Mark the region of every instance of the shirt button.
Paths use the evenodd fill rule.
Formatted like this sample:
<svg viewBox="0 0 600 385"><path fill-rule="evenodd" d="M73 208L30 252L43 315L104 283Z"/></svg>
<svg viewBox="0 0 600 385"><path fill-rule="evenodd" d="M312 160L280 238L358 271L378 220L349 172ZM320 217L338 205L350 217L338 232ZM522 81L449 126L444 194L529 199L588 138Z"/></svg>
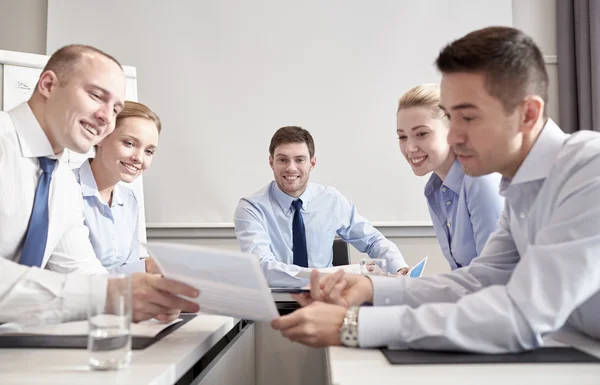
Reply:
<svg viewBox="0 0 600 385"><path fill-rule="evenodd" d="M447 190L446 186L445 188L444 186L442 189L442 192L446 192Z"/></svg>
<svg viewBox="0 0 600 385"><path fill-rule="evenodd" d="M449 222L447 222L447 227L451 228L449 227L451 227L451 223Z"/></svg>
<svg viewBox="0 0 600 385"><path fill-rule="evenodd" d="M447 205L451 205L452 202L451 201L447 201L446 204Z"/></svg>
<svg viewBox="0 0 600 385"><path fill-rule="evenodd" d="M391 302L390 298L385 298L384 302L385 302L386 305L389 305Z"/></svg>
<svg viewBox="0 0 600 385"><path fill-rule="evenodd" d="M519 215L521 219L525 219L526 218L526 214L525 212L521 212Z"/></svg>

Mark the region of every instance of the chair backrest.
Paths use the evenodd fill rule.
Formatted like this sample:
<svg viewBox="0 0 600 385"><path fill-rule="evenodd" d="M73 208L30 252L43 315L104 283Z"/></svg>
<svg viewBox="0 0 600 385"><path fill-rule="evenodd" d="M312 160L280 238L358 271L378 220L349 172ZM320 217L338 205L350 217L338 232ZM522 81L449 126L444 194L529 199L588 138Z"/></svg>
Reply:
<svg viewBox="0 0 600 385"><path fill-rule="evenodd" d="M333 266L339 266L346 265L350 264L349 249L347 244L344 240L336 238L333 243L333 258L332 262Z"/></svg>

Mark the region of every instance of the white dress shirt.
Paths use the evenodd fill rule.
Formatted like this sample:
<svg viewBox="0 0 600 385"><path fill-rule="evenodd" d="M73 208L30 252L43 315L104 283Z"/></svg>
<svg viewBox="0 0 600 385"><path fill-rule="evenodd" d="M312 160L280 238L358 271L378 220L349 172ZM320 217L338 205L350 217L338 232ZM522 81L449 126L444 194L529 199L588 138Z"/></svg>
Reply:
<svg viewBox="0 0 600 385"><path fill-rule="evenodd" d="M45 156L56 159L52 148L46 136L27 103L23 103L9 111L0 113L0 172L2 179L0 186L0 257L2 261L0 272L0 314L4 320L22 312L16 305L26 308L28 303L39 303L45 306L56 305L56 311L62 314L78 312L59 310L78 300L61 300L76 290L70 284L85 278L66 277L16 265L19 260L33 206L34 197L41 171L37 157ZM41 267L63 273L106 274L106 270L96 258L88 237L88 231L83 222L81 190L73 174L67 164L59 161L52 175L49 199L49 227L46 248ZM87 284L78 288L80 294L87 294ZM33 300L30 296L38 297Z"/></svg>
<svg viewBox="0 0 600 385"><path fill-rule="evenodd" d="M499 221L499 229L491 235L480 256L472 261L470 266L447 273L416 279L373 277L374 307L362 307L359 313L359 338L361 348L389 345L419 349L464 350L492 353L512 352L539 347L545 334L567 326L600 340L600 134L584 130L573 135L564 134L554 122L549 120L528 155L512 180L502 179L500 191L505 198L505 209Z"/></svg>
<svg viewBox="0 0 600 385"><path fill-rule="evenodd" d="M0 323L15 322L22 326L34 326L45 323L58 323L73 320L85 319L87 315L87 309L90 293L88 282L89 275L77 274L62 274L33 267L27 267L0 257ZM106 295L106 281L96 280L98 285L90 289L95 292L94 297L100 299Z"/></svg>

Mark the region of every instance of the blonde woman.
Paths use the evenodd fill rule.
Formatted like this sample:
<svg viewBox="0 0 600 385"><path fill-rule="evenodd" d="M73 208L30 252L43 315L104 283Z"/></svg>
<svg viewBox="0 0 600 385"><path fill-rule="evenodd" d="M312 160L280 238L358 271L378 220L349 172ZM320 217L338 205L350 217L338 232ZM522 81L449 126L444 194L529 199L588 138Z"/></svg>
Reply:
<svg viewBox="0 0 600 385"><path fill-rule="evenodd" d="M130 183L143 173L150 166L158 145L158 140L161 129L161 122L158 116L145 105L127 100L121 113L117 116L115 130L96 146L96 155L85 162L74 172L81 187L83 198L85 223L89 230L89 236L97 257L105 268L110 272L119 272L128 273L147 270L144 261L139 256L138 230L139 206L133 191L121 182ZM156 267L150 262L148 270L152 270Z"/></svg>
<svg viewBox="0 0 600 385"><path fill-rule="evenodd" d="M472 259L480 254L489 236L496 229L496 224L503 207L503 199L499 194L499 186L501 175L496 173L478 177L465 175L454 153L446 140L449 128L447 118L439 106L440 96L439 86L435 84L423 84L408 91L399 100L397 112L397 132L401 152L408 162L414 174L420 177L432 173L425 187L425 195L436 235L442 251L452 270L469 265ZM461 118L468 122L469 115Z"/></svg>

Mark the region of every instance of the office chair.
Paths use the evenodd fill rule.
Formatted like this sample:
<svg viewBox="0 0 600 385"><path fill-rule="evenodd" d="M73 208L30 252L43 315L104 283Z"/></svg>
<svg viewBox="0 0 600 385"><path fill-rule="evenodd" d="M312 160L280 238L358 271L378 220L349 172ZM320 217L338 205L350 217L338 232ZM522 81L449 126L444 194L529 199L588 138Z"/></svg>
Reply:
<svg viewBox="0 0 600 385"><path fill-rule="evenodd" d="M349 248L346 242L341 239L336 238L333 243L333 258L332 262L333 266L337 266L346 265L350 264Z"/></svg>

